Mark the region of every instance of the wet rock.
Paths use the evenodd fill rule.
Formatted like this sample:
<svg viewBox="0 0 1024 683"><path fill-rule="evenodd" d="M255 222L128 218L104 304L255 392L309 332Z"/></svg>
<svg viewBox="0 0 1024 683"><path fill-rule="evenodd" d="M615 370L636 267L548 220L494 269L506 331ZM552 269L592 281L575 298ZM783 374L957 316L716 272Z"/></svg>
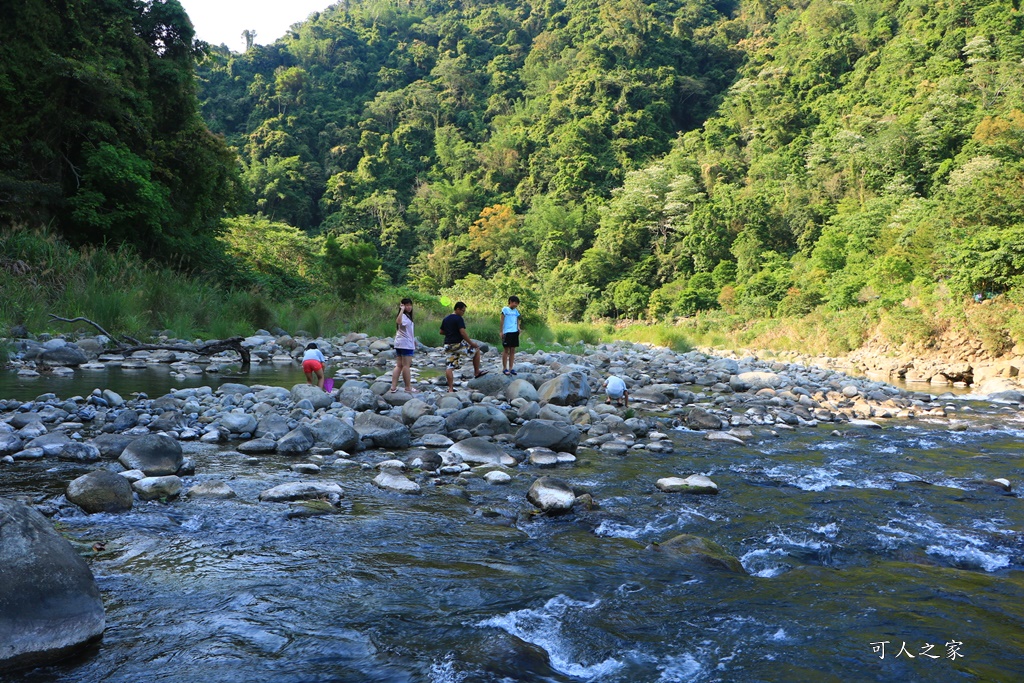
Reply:
<svg viewBox="0 0 1024 683"><path fill-rule="evenodd" d="M0 456L9 455L22 450L24 443L20 437L12 433L0 433Z"/></svg>
<svg viewBox="0 0 1024 683"><path fill-rule="evenodd" d="M570 406L585 402L590 398L592 392L586 377L583 373L572 372L559 376L544 383L538 390L538 396L541 403L553 403L557 405Z"/></svg>
<svg viewBox="0 0 1024 683"><path fill-rule="evenodd" d="M164 435L151 434L139 438L131 442L124 450L118 460L128 469L139 469L143 471L149 476L158 476L169 475L177 473L183 463L183 458L181 445L171 437Z"/></svg>
<svg viewBox="0 0 1024 683"><path fill-rule="evenodd" d="M42 448L44 452L47 456L57 456L71 441L67 435L61 432L54 432L39 436L31 440L25 444L26 448Z"/></svg>
<svg viewBox="0 0 1024 683"><path fill-rule="evenodd" d="M721 419L702 408L698 407L694 407L689 410L684 420L685 425L690 429L699 430L719 430L723 427Z"/></svg>
<svg viewBox="0 0 1024 683"><path fill-rule="evenodd" d="M259 500L263 502L286 502L300 500L320 499L337 500L343 496L343 491L337 484L312 482L291 482L274 487L259 493Z"/></svg>
<svg viewBox="0 0 1024 683"><path fill-rule="evenodd" d="M268 438L276 440L288 433L291 429L287 419L279 415L274 414L267 415L260 419L253 435L258 438Z"/></svg>
<svg viewBox="0 0 1024 683"><path fill-rule="evenodd" d="M252 434L256 431L258 424L256 419L253 415L242 412L237 412L233 411L222 414L218 420L223 428L232 434L240 434L247 433Z"/></svg>
<svg viewBox="0 0 1024 683"><path fill-rule="evenodd" d="M515 443L517 447L524 449L536 447L544 447L556 451L575 453L580 441L580 429L574 425L566 423L539 419L529 421L518 430L515 436Z"/></svg>
<svg viewBox="0 0 1024 683"><path fill-rule="evenodd" d="M295 472L301 474L316 474L320 473L321 469L319 466L313 463L298 463L291 466L290 469Z"/></svg>
<svg viewBox="0 0 1024 683"><path fill-rule="evenodd" d="M0 670L49 664L71 654L84 645L100 637L105 628L104 609L99 591L91 571L69 542L59 535L41 514L22 503L0 497Z"/></svg>
<svg viewBox="0 0 1024 683"><path fill-rule="evenodd" d="M476 405L456 411L446 418L446 427L449 432L459 429L465 429L479 435L490 435L508 433L511 429L511 425L508 419L502 411L492 406Z"/></svg>
<svg viewBox="0 0 1024 683"><path fill-rule="evenodd" d="M190 488L186 493L186 497L193 498L227 499L236 497L236 493L225 483L221 481L211 481L198 484Z"/></svg>
<svg viewBox="0 0 1024 683"><path fill-rule="evenodd" d="M237 446L237 450L241 453L246 454L263 454L272 453L277 450L277 442L269 438L258 438L241 443Z"/></svg>
<svg viewBox="0 0 1024 683"><path fill-rule="evenodd" d="M87 463L98 461L102 458L99 450L95 445L87 443L70 442L63 445L62 449L58 454L58 458L63 460Z"/></svg>
<svg viewBox="0 0 1024 683"><path fill-rule="evenodd" d="M739 445L744 445L744 441L738 437L728 432L718 431L710 431L705 434L705 440L720 442L731 443Z"/></svg>
<svg viewBox="0 0 1024 683"><path fill-rule="evenodd" d="M549 449L543 448L531 448L528 452L528 461L530 465L540 468L553 468L558 466L559 460L557 453Z"/></svg>
<svg viewBox="0 0 1024 683"><path fill-rule="evenodd" d="M848 423L849 426L865 428L870 429L881 429L882 427L878 423L871 420L863 419L851 419Z"/></svg>
<svg viewBox="0 0 1024 683"><path fill-rule="evenodd" d="M512 478L508 473L497 470L492 470L482 477L488 484L495 485L506 485L512 482Z"/></svg>
<svg viewBox="0 0 1024 683"><path fill-rule="evenodd" d="M141 500L153 500L171 498L175 497L180 493L182 486L182 481L178 476L168 475L169 476L147 477L140 480L133 482L131 486L138 495Z"/></svg>
<svg viewBox="0 0 1024 683"><path fill-rule="evenodd" d="M307 399L315 409L328 408L333 401L332 396L326 393L319 387L307 384L296 384L291 390L291 400L296 403Z"/></svg>
<svg viewBox="0 0 1024 683"><path fill-rule="evenodd" d="M453 445L447 450L447 454L457 462L463 462L473 465L481 464L486 465L503 464L511 457L498 445L481 437L472 437Z"/></svg>
<svg viewBox="0 0 1024 683"><path fill-rule="evenodd" d="M576 497L571 486L562 480L552 477L545 476L537 479L533 482L527 494L527 499L530 503L544 512L555 513L562 513L571 511L575 503Z"/></svg>
<svg viewBox="0 0 1024 683"><path fill-rule="evenodd" d="M398 493L407 494L417 494L421 492L421 487L415 482L409 479L399 471L392 469L386 469L376 476L373 481L376 486L382 489Z"/></svg>
<svg viewBox="0 0 1024 683"><path fill-rule="evenodd" d="M327 415L311 426L312 430L317 442L325 445L335 450L354 451L358 449L360 436L358 432L349 424L331 415Z"/></svg>
<svg viewBox="0 0 1024 683"><path fill-rule="evenodd" d="M311 449L315 443L315 438L311 429L305 425L300 425L277 441L277 453L287 455L297 455L305 453Z"/></svg>
<svg viewBox="0 0 1024 683"><path fill-rule="evenodd" d="M39 355L39 360L49 365L66 366L76 366L88 363L89 359L86 353L76 345L72 344L66 344L59 347L46 349Z"/></svg>
<svg viewBox="0 0 1024 683"><path fill-rule="evenodd" d="M647 549L671 555L679 560L681 565L696 570L704 570L708 569L723 570L734 573L746 575L747 573L738 559L729 554L727 550L720 545L703 537L687 534L681 534L660 544L653 544Z"/></svg>
<svg viewBox="0 0 1024 683"><path fill-rule="evenodd" d="M111 432L122 432L138 425L139 415L135 410L128 409L118 413L113 421L104 426L104 431Z"/></svg>
<svg viewBox="0 0 1024 683"><path fill-rule="evenodd" d="M366 412L358 414L354 421L354 427L360 437L371 440L376 448L393 449L403 449L408 448L411 442L411 434L408 428L401 423L386 416L374 413Z"/></svg>
<svg viewBox="0 0 1024 683"><path fill-rule="evenodd" d="M435 452L429 451L414 451L407 459L407 466L412 469L417 469L434 472L438 470L443 464L443 459L441 455Z"/></svg>
<svg viewBox="0 0 1024 683"><path fill-rule="evenodd" d="M107 405L113 408L118 408L124 405L124 399L117 393L109 389L107 389L102 392L102 398L106 401Z"/></svg>
<svg viewBox="0 0 1024 683"><path fill-rule="evenodd" d="M673 477L664 478L657 480L656 487L663 492L672 493L679 493L702 494L717 495L719 491L717 484L707 477L703 475L695 474L685 478Z"/></svg>
<svg viewBox="0 0 1024 683"><path fill-rule="evenodd" d="M131 485L127 479L106 470L95 470L77 478L69 484L65 494L68 501L76 505L89 514L104 512L118 512L130 510L133 504Z"/></svg>

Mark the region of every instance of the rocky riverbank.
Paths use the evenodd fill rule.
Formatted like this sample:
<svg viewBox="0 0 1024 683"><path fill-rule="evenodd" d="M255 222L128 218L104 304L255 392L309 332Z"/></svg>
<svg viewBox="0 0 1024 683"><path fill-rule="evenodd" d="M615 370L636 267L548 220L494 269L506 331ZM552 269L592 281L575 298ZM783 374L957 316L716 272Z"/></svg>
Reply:
<svg viewBox="0 0 1024 683"><path fill-rule="evenodd" d="M957 431L971 428L970 411L948 400L823 368L751 357L727 358L622 343L588 348L580 354L559 350L520 354L516 377L495 372L499 350L484 348L484 377L461 376L458 392L446 392L443 353L422 346L414 359L416 393L394 392L369 368L391 368L395 357L390 341L354 334L341 338L315 340L327 356L336 387L330 394L303 383L289 388L231 382L179 389L152 398L143 391L124 397L101 384L87 395L61 397L47 392L30 401L0 400L0 477L32 462L73 464L62 495L24 498L46 516L131 510L135 506L172 504L180 497L225 499L237 496L229 481L210 471L198 473L188 453L202 449L235 461L242 459L257 467L265 458L286 456L295 480L262 490L253 504L282 506L285 516L336 514L343 492L338 480L362 476L396 499L446 485L464 486L476 478L484 486L515 486L528 473L526 518L535 513L560 514L601 504L571 480L573 463L586 452L625 457L638 450L671 455L677 448L669 433L714 441L726 448L787 430L823 428L822 437L840 437L852 430L882 429L888 421L923 418L944 421ZM183 376L202 372L212 377L238 360L227 353L207 358L170 351L138 352L129 357L105 353L103 339L87 338L74 343L64 340L16 340L18 372L101 370L112 365L166 363ZM245 340L254 362L294 363L310 338L262 332ZM668 458L663 472L651 472L659 491L684 494L717 494L716 482ZM606 404L598 388L610 373L623 377L631 392L629 410ZM1017 410L1024 396L1014 389L989 397ZM40 643L37 652L66 651L68 643ZM684 547L707 555L706 544L694 541ZM82 628L83 641L96 637L94 629ZM997 479L988 485L1009 489L1009 483Z"/></svg>

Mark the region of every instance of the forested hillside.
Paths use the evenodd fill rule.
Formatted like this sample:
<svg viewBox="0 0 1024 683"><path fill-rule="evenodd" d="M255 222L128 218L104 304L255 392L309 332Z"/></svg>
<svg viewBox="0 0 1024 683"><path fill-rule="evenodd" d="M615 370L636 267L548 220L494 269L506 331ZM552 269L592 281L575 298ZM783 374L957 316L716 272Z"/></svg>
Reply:
<svg viewBox="0 0 1024 683"><path fill-rule="evenodd" d="M956 293L1008 291L1024 270L1024 23L1016 0L749 3L635 0L552 3L345 2L311 18L275 44L239 54L218 53L202 67L204 115L240 151L253 211L306 230L358 235L378 246L390 276L431 292L454 286L457 294L519 288L555 318L675 316L721 307L749 316L806 313L820 306L836 309L896 302L942 283Z"/></svg>
<svg viewBox="0 0 1024 683"><path fill-rule="evenodd" d="M235 194L237 173L233 156L222 140L211 134L198 112L193 63L202 46L195 44L191 22L176 0L146 2L73 0L20 0L2 3L0 26L0 225L38 226L52 223L65 237L77 244L131 245L144 255L192 267L210 265L223 250L213 237L219 231L224 207Z"/></svg>

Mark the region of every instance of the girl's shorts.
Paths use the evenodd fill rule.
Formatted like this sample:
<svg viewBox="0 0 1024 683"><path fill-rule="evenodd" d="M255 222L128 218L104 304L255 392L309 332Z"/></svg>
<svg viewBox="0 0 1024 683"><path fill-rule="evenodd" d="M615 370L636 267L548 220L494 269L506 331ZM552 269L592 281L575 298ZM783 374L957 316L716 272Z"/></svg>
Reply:
<svg viewBox="0 0 1024 683"><path fill-rule="evenodd" d="M323 370L323 366L318 360L311 359L303 361L302 366L303 371L307 373L317 372Z"/></svg>
<svg viewBox="0 0 1024 683"><path fill-rule="evenodd" d="M409 349L395 348L396 356L414 356L414 349Z"/></svg>

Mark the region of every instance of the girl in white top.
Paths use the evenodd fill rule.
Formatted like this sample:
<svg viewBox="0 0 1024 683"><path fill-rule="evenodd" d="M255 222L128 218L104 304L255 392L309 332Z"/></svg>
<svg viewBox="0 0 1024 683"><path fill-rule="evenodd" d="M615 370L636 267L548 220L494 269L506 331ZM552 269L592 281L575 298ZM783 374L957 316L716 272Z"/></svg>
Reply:
<svg viewBox="0 0 1024 683"><path fill-rule="evenodd" d="M411 360L416 348L416 342L414 334L413 309L412 299L406 298L401 301L396 319L396 333L394 345L396 353L396 366L392 374L391 393L396 393L400 375L404 381L405 389L408 393L418 393L411 383Z"/></svg>
<svg viewBox="0 0 1024 683"><path fill-rule="evenodd" d="M315 384L322 389L324 384L324 365L326 361L325 357L314 342L310 342L307 346L303 354L302 367L307 379L307 384L314 385L313 377L317 377Z"/></svg>

